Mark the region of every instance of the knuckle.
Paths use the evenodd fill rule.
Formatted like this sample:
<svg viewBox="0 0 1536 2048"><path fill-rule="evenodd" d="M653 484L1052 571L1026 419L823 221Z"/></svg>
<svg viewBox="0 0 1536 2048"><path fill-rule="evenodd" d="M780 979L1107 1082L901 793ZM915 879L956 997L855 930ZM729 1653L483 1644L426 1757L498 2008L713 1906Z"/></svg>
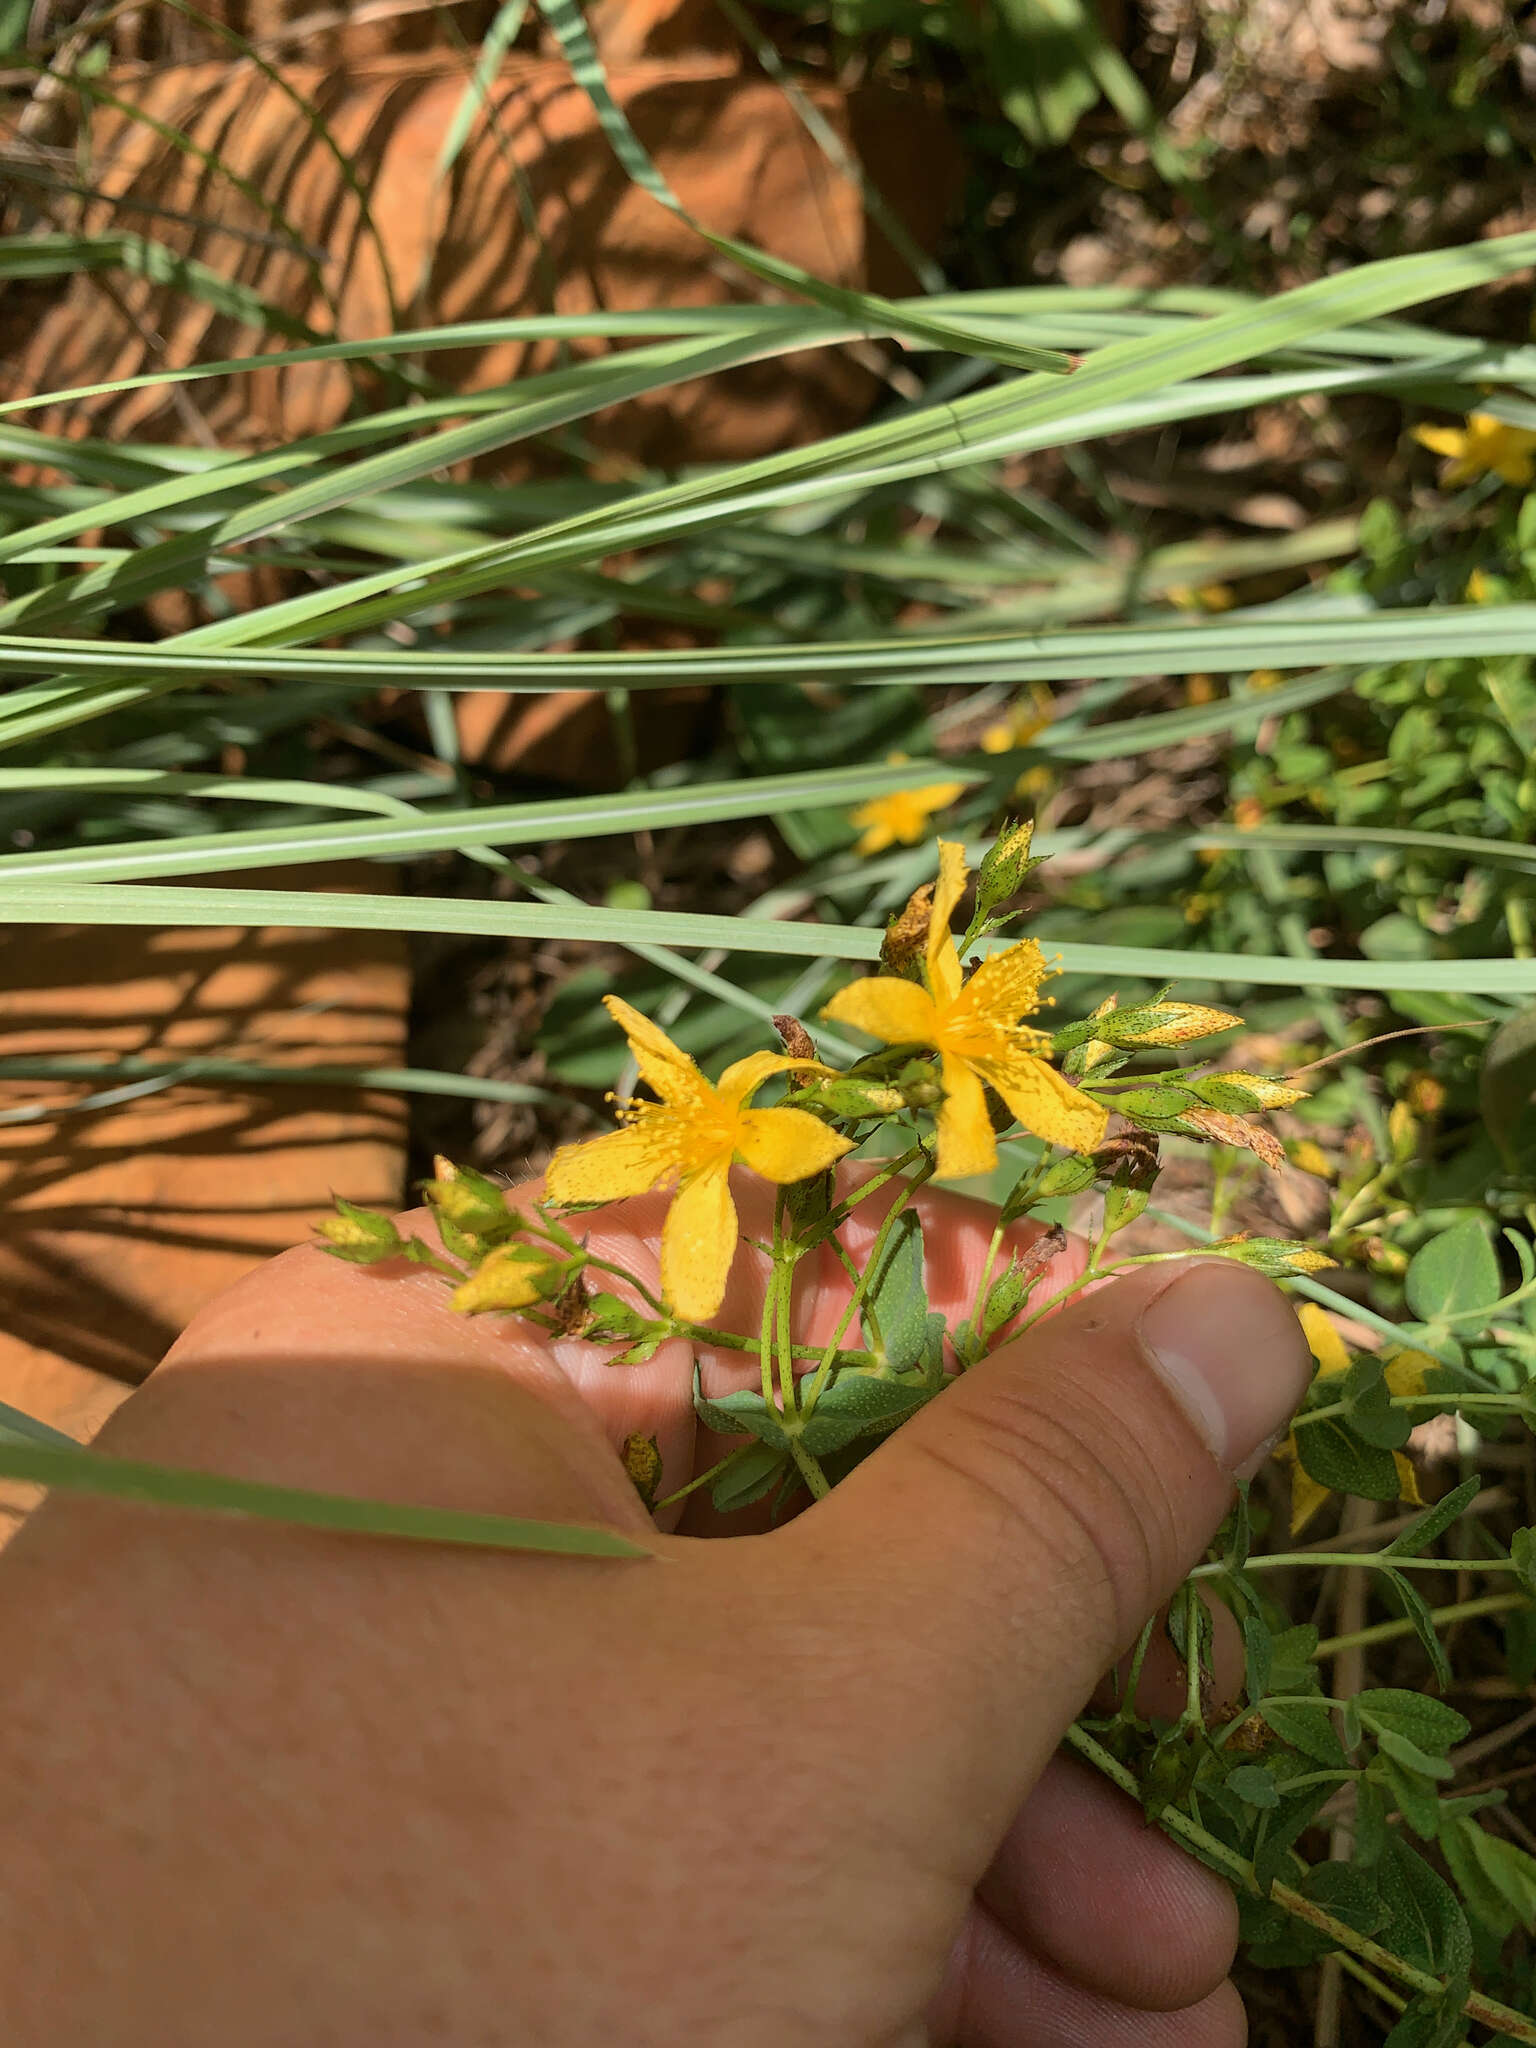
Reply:
<svg viewBox="0 0 1536 2048"><path fill-rule="evenodd" d="M1128 1644L1178 1576L1178 1520L1155 1461L1131 1439L1117 1415L1083 1389L1063 1399L1058 1385L1049 1401L1028 1381L998 1378L983 1401L955 1403L947 1429L935 1431L923 1448L966 1485L970 1513L987 1512L990 1542L1003 1555L1034 1554L1074 1588L1073 1626L1093 1628L1107 1662Z"/></svg>

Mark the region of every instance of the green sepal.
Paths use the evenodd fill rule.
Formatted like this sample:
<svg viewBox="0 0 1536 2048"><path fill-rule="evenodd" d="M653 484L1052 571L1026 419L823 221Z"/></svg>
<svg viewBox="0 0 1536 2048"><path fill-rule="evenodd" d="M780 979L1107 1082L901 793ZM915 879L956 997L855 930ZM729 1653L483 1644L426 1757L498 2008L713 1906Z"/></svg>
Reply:
<svg viewBox="0 0 1536 2048"><path fill-rule="evenodd" d="M711 1501L717 1512L730 1513L754 1504L772 1490L794 1466L790 1455L763 1441L742 1448L711 1484Z"/></svg>

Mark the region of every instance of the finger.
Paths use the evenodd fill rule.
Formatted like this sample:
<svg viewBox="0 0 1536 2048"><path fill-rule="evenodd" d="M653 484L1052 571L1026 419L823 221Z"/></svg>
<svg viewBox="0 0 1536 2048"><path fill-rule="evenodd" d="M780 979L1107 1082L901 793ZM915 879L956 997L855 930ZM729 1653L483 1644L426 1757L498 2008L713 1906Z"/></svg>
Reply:
<svg viewBox="0 0 1536 2048"><path fill-rule="evenodd" d="M982 1906L972 1910L948 1978L930 2017L931 2035L940 2048L1243 2048L1248 2031L1242 2004L1231 1984L1225 1982L1197 2002L1178 2011L1152 2012L1128 2006L1069 1980L1010 1937Z"/></svg>
<svg viewBox="0 0 1536 2048"><path fill-rule="evenodd" d="M903 1428L810 1513L772 1538L805 1620L835 1647L856 1610L873 1667L861 1672L900 1735L867 1759L900 1799L899 1820L919 1837L941 1825L974 1856L973 1883L998 1847L997 1814L1015 1812L1099 1678L1198 1559L1230 1501L1234 1477L1282 1428L1309 1382L1312 1364L1296 1316L1278 1289L1242 1267L1210 1259L1146 1268L1072 1304L987 1359Z"/></svg>
<svg viewBox="0 0 1536 2048"><path fill-rule="evenodd" d="M1157 1832L1125 1796L1079 1764L1058 1756L1047 1767L978 1888L978 1896L1006 1934L1077 1985L1129 2006L1168 2012L1196 2004L1218 1988L1230 1969L1237 1938L1237 1908L1228 1885Z"/></svg>

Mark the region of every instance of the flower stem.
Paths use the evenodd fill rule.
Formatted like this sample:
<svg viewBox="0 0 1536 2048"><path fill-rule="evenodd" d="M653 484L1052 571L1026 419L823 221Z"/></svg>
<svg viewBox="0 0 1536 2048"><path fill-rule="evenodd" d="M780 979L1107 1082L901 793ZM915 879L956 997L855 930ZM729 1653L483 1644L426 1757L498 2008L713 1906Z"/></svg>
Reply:
<svg viewBox="0 0 1536 2048"><path fill-rule="evenodd" d="M1446 1990L1444 1980L1415 1966L1351 1928L1301 1893L1277 1880L1266 1892L1257 1880L1252 1863L1196 1823L1172 1803L1159 1814L1157 1825L1198 1851L1203 1859L1222 1869L1246 1891L1273 1901L1294 1917L1322 1932L1338 1947L1378 1971L1418 1990L1438 1995ZM1462 2005L1464 2015L1512 2040L1536 2048L1536 2021L1476 1992L1469 1992ZM1140 1789L1134 1776L1081 1727L1075 1725L1068 1729L1065 1741L1091 1765L1139 1802Z"/></svg>

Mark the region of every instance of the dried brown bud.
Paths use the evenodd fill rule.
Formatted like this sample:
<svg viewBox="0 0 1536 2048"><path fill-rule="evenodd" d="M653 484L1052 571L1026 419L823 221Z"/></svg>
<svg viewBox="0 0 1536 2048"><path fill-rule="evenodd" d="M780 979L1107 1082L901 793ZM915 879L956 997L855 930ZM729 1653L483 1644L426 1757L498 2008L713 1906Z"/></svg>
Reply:
<svg viewBox="0 0 1536 2048"><path fill-rule="evenodd" d="M901 913L889 922L881 944L880 964L887 973L909 975L926 948L935 885L930 881L914 891Z"/></svg>
<svg viewBox="0 0 1536 2048"><path fill-rule="evenodd" d="M788 1013L775 1015L773 1021L787 1054L798 1059L815 1060L817 1056L813 1040L803 1023ZM805 1073L792 1072L786 1076L786 1086L790 1091L806 1086L811 1077Z"/></svg>
<svg viewBox="0 0 1536 2048"><path fill-rule="evenodd" d="M1211 1142L1221 1143L1252 1151L1267 1165L1277 1169L1285 1163L1285 1153L1279 1139L1263 1125L1251 1124L1228 1112L1201 1106L1184 1111L1181 1121Z"/></svg>

